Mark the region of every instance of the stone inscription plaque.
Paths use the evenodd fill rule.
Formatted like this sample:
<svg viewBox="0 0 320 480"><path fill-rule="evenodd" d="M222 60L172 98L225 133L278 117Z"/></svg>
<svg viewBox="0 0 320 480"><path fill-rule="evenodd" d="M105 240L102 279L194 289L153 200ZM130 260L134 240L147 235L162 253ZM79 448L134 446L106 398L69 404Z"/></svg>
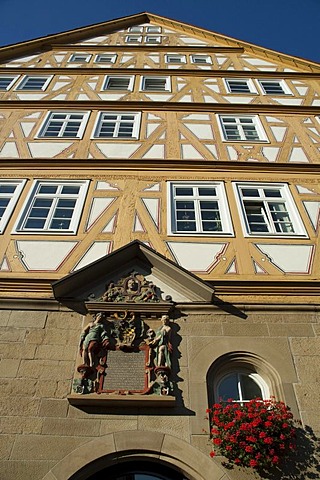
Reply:
<svg viewBox="0 0 320 480"><path fill-rule="evenodd" d="M143 351L128 353L118 350L114 351L108 351L106 375L104 382L103 390L111 391L118 390L124 390L145 391L145 380L146 376L145 371L145 352Z"/></svg>

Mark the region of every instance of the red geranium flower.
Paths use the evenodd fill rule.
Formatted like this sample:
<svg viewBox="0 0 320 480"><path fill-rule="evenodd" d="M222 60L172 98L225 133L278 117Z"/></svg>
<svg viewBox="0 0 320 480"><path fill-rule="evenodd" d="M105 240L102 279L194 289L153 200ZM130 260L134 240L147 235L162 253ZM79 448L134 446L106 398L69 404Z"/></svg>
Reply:
<svg viewBox="0 0 320 480"><path fill-rule="evenodd" d="M230 399L226 402L214 404L212 409L208 409L210 421L212 443L218 451L228 459L229 465L238 465L242 467L248 467L265 470L278 463L295 448L294 442L295 432L294 424L291 413L286 405L272 398L268 400L256 399L241 404ZM209 454L214 457L214 452Z"/></svg>

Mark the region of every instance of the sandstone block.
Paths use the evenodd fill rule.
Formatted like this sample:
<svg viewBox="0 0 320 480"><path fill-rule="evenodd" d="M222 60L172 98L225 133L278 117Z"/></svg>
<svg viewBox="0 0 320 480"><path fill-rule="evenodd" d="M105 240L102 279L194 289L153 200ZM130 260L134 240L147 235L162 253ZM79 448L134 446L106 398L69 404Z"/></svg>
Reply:
<svg viewBox="0 0 320 480"><path fill-rule="evenodd" d="M26 334L26 329L22 328L17 328L7 326L9 327L2 327L1 330L1 342L23 342Z"/></svg>
<svg viewBox="0 0 320 480"><path fill-rule="evenodd" d="M319 336L314 338L292 338L291 341L291 347L293 355L297 355L302 356L302 355L313 356L320 356L320 340Z"/></svg>
<svg viewBox="0 0 320 480"><path fill-rule="evenodd" d="M25 436L20 436L16 438L12 451L11 458L14 460L54 460L58 461L79 446L89 441L89 437L81 438L80 436L76 437L67 436L69 437L47 435L28 435L27 440Z"/></svg>
<svg viewBox="0 0 320 480"><path fill-rule="evenodd" d="M65 361L49 360L44 360L37 359L33 360L22 360L20 364L19 372L19 376L34 378L39 378L46 379L51 378L56 380L61 379L68 379L72 378L73 372L73 363Z"/></svg>
<svg viewBox="0 0 320 480"><path fill-rule="evenodd" d="M36 434L41 433L42 419L34 417L25 417L16 416L12 417L0 417L0 430L2 434Z"/></svg>
<svg viewBox="0 0 320 480"><path fill-rule="evenodd" d="M131 420L126 419L128 418L118 418L120 419L116 419L110 420L111 419L101 421L100 431L100 435L104 435L115 432L120 431L133 430L137 430L137 423L138 423L137 419Z"/></svg>
<svg viewBox="0 0 320 480"><path fill-rule="evenodd" d="M45 334L45 330L43 329L31 329L33 330L28 330L26 333L26 343L35 344L39 345L43 343L44 338Z"/></svg>
<svg viewBox="0 0 320 480"><path fill-rule="evenodd" d="M41 345L36 348L35 358L38 359L64 360L69 360L73 361L76 357L77 351L75 347L66 348L66 346L62 345Z"/></svg>
<svg viewBox="0 0 320 480"><path fill-rule="evenodd" d="M178 416L167 416L163 415L160 419L159 416L153 416L151 415L145 416L142 415L138 417L138 430L145 430L149 432L158 432L168 434L177 437L186 441L190 440L189 439L189 421L188 417Z"/></svg>
<svg viewBox="0 0 320 480"><path fill-rule="evenodd" d="M1 310L0 313L0 326L7 326L9 319L10 313L12 313L8 310Z"/></svg>
<svg viewBox="0 0 320 480"><path fill-rule="evenodd" d="M70 330L56 329L46 329L45 335L43 343L49 345L62 345L70 347L79 345L80 329L78 334L74 330L68 331Z"/></svg>
<svg viewBox="0 0 320 480"><path fill-rule="evenodd" d="M44 417L53 417L64 418L67 416L68 408L68 402L66 399L62 400L58 399L47 399L43 398L41 401L39 416Z"/></svg>
<svg viewBox="0 0 320 480"><path fill-rule="evenodd" d="M8 326L20 327L39 328L44 328L47 316L47 312L43 311L30 311L24 310L26 311L12 311L9 319Z"/></svg>
<svg viewBox="0 0 320 480"><path fill-rule="evenodd" d="M82 315L75 312L49 312L47 319L47 328L62 329L80 331L82 324Z"/></svg>
<svg viewBox="0 0 320 480"><path fill-rule="evenodd" d="M188 323L182 324L180 329L179 334L183 336L199 336L197 335L206 336L217 336L222 335L222 325L217 323L208 323L204 322L200 323L194 323L188 321Z"/></svg>
<svg viewBox="0 0 320 480"><path fill-rule="evenodd" d="M1 407L0 414L4 416L37 416L39 409L40 404L40 400L32 397L18 396L13 396L9 397L3 397L1 403Z"/></svg>
<svg viewBox="0 0 320 480"><path fill-rule="evenodd" d="M0 477L4 480L42 480L46 474L53 466L55 462L41 461L15 461L9 460L11 461L4 461L0 463L0 474L5 471L5 477Z"/></svg>
<svg viewBox="0 0 320 480"><path fill-rule="evenodd" d="M316 383L304 384L303 385L299 384L295 386L296 396L297 394L297 400L301 410L314 411L320 403L320 385Z"/></svg>
<svg viewBox="0 0 320 480"><path fill-rule="evenodd" d="M314 337L314 332L311 324L301 324L295 323L297 324L272 324L268 325L270 336L275 336L275 337L279 336L290 337Z"/></svg>
<svg viewBox="0 0 320 480"><path fill-rule="evenodd" d="M298 377L302 383L320 383L320 368L318 360L315 356L297 356L295 359L295 363L297 371Z"/></svg>
<svg viewBox="0 0 320 480"><path fill-rule="evenodd" d="M88 420L65 418L55 418L49 417L44 419L44 422L42 432L45 435L52 435L73 436L92 437L99 436L100 428L100 421L88 419Z"/></svg>
<svg viewBox="0 0 320 480"><path fill-rule="evenodd" d="M14 441L15 436L11 435L0 435L0 458L4 460L5 460L9 459Z"/></svg>
<svg viewBox="0 0 320 480"><path fill-rule="evenodd" d="M36 347L33 345L27 345L21 342L9 342L11 343L3 344L1 346L1 355L3 358L10 359L21 359L19 358L28 359L33 359L34 357Z"/></svg>
<svg viewBox="0 0 320 480"><path fill-rule="evenodd" d="M269 336L268 328L266 324L252 323L248 324L245 320L243 323L237 324L224 324L222 327L223 335L228 336L249 336L254 337Z"/></svg>
<svg viewBox="0 0 320 480"><path fill-rule="evenodd" d="M17 375L18 367L19 369L20 360L12 359L4 359L0 360L0 377L11 378L15 377Z"/></svg>

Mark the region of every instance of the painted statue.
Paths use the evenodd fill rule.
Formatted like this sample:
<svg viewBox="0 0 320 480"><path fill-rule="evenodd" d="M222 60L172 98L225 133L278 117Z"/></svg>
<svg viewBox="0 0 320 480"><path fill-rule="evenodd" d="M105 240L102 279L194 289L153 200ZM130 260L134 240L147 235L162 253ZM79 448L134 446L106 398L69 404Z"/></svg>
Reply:
<svg viewBox="0 0 320 480"><path fill-rule="evenodd" d="M154 350L155 354L154 362L156 367L166 367L171 368L171 355L172 351L171 336L171 329L169 317L168 315L162 315L161 320L162 324L155 332L153 336L151 331L149 334L151 339L148 343L150 347Z"/></svg>
<svg viewBox="0 0 320 480"><path fill-rule="evenodd" d="M80 338L80 354L83 358L84 364L86 366L93 367L97 362L96 355L102 348L106 349L109 345L112 338L112 332L106 328L105 323L106 317L105 313L100 312L94 315L94 319L88 323L82 332Z"/></svg>

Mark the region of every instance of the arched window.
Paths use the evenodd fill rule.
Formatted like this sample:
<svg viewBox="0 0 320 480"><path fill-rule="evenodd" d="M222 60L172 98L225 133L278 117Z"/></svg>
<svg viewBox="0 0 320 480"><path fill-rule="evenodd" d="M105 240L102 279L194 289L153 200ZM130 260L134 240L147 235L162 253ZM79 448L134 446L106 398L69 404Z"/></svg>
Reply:
<svg viewBox="0 0 320 480"><path fill-rule="evenodd" d="M268 363L258 356L248 352L231 352L218 358L212 365L209 370L207 375L208 395L209 406L220 401L225 401L231 398L235 401L243 403L255 398L261 398L266 399L273 395L279 398L284 398L280 379L277 373Z"/></svg>
<svg viewBox="0 0 320 480"><path fill-rule="evenodd" d="M261 377L256 373L241 371L236 370L222 377L220 381L217 383L215 396L218 401L225 401L231 398L235 401L245 402L255 398L266 398L268 396L268 390L267 386Z"/></svg>
<svg viewBox="0 0 320 480"><path fill-rule="evenodd" d="M186 476L175 469L168 466L161 462L144 461L131 461L117 464L103 469L90 476L87 480L189 480Z"/></svg>

